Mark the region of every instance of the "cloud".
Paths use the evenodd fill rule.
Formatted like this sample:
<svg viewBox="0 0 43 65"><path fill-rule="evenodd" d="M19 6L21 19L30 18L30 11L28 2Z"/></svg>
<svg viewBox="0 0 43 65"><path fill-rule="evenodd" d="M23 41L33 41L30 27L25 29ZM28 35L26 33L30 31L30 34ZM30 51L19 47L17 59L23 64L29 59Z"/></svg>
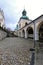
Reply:
<svg viewBox="0 0 43 65"><path fill-rule="evenodd" d="M8 28L9 28L13 30L16 28L17 23L13 24L15 23L8 23L5 25L7 29Z"/></svg>
<svg viewBox="0 0 43 65"><path fill-rule="evenodd" d="M43 13L43 1L41 0L0 0L0 8L2 8L4 12L5 19L5 23L7 27L11 27L12 29L14 27L15 29L15 26L19 20L19 19L22 15L22 12L24 8L24 5L27 12L27 16L31 19L34 19ZM9 26L9 25L10 25L11 26Z"/></svg>

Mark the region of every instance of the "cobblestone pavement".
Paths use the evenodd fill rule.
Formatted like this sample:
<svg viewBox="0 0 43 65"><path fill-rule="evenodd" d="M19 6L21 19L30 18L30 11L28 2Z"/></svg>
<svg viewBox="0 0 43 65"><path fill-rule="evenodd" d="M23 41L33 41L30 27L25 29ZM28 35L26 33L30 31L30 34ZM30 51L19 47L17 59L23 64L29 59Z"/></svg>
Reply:
<svg viewBox="0 0 43 65"><path fill-rule="evenodd" d="M43 50L41 49L38 54L37 52L36 54L35 57L36 55L35 61L35 65L43 65Z"/></svg>
<svg viewBox="0 0 43 65"><path fill-rule="evenodd" d="M0 65L30 65L31 57L31 52L28 50L33 47L33 41L29 39L15 38L7 38L1 41L0 42Z"/></svg>
<svg viewBox="0 0 43 65"><path fill-rule="evenodd" d="M43 65L43 47L40 48L38 45L38 49L36 53L35 51L35 65ZM42 43L43 43L43 42L39 42L37 42L41 44Z"/></svg>

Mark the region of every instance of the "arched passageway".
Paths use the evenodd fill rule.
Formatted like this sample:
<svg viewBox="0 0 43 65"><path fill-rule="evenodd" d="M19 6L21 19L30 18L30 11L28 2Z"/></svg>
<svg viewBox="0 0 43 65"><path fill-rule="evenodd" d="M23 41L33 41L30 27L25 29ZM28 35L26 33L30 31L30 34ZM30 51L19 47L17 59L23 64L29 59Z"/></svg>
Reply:
<svg viewBox="0 0 43 65"><path fill-rule="evenodd" d="M25 37L25 32L26 31L22 30L22 35L24 39Z"/></svg>
<svg viewBox="0 0 43 65"><path fill-rule="evenodd" d="M39 28L39 40L43 41L43 23L42 23Z"/></svg>
<svg viewBox="0 0 43 65"><path fill-rule="evenodd" d="M32 27L28 27L26 31L27 31L27 37L29 38L33 38L33 28Z"/></svg>

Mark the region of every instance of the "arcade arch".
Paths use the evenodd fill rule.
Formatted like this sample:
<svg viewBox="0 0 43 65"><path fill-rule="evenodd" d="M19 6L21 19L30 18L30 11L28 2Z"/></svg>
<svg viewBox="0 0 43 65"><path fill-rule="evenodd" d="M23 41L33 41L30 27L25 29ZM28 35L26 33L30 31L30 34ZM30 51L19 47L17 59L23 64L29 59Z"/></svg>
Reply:
<svg viewBox="0 0 43 65"><path fill-rule="evenodd" d="M27 38L33 38L33 28L32 27L28 27L26 31L27 33Z"/></svg>
<svg viewBox="0 0 43 65"><path fill-rule="evenodd" d="M39 23L38 26L38 34L39 32L38 36L39 34L39 40L42 40L43 42L43 21Z"/></svg>

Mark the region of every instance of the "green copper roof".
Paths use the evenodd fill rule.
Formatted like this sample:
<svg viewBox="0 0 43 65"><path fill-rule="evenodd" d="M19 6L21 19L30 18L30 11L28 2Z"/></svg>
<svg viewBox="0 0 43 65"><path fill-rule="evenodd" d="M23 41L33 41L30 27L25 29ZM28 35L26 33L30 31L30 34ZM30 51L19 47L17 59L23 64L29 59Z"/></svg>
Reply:
<svg viewBox="0 0 43 65"><path fill-rule="evenodd" d="M25 19L29 20L30 19L26 16L23 16L19 19Z"/></svg>
<svg viewBox="0 0 43 65"><path fill-rule="evenodd" d="M22 17L19 19L25 19L29 20L30 19L26 16L26 12L27 13L25 9L24 9L22 13Z"/></svg>

